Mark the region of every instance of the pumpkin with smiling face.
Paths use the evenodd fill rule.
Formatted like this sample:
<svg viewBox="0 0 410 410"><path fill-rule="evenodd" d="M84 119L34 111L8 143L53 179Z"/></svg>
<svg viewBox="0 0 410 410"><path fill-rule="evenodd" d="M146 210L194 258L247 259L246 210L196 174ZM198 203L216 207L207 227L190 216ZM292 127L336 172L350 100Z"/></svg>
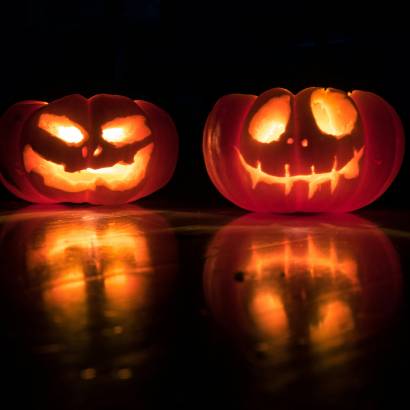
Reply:
<svg viewBox="0 0 410 410"><path fill-rule="evenodd" d="M350 211L364 206L372 202L386 190L398 172L403 158L404 138L401 123L394 109L377 95L368 92L356 91L349 93L334 89L308 88L295 95L285 89L274 88L259 96L234 94L222 97L209 115L204 131L203 152L208 173L216 187L225 197L239 206L248 210L264 212L303 212Z"/></svg>
<svg viewBox="0 0 410 410"><path fill-rule="evenodd" d="M103 204L113 204L130 202L154 192L168 182L175 168L178 148L178 139L175 128L170 118L164 111L152 104L144 101L135 101L122 96L100 94L88 99L78 95L71 95L50 103L27 101L13 105L3 116L0 124L1 140L0 169L3 182L11 191L21 198L33 202L45 203L50 202L65 202Z"/></svg>

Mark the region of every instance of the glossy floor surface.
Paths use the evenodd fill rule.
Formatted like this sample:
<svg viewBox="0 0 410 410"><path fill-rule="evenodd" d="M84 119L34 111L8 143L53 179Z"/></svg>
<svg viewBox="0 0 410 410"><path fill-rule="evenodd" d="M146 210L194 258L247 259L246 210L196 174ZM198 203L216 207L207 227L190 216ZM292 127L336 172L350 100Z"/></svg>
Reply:
<svg viewBox="0 0 410 410"><path fill-rule="evenodd" d="M273 216L242 214L237 210L191 211L151 210L130 206L115 209L92 207L31 207L0 213L0 321L3 401L12 400L14 409L21 405L45 409L134 409L169 408L188 409L217 408L232 409L337 408L408 408L409 333L408 306L410 219L405 211L369 211L353 215Z"/></svg>

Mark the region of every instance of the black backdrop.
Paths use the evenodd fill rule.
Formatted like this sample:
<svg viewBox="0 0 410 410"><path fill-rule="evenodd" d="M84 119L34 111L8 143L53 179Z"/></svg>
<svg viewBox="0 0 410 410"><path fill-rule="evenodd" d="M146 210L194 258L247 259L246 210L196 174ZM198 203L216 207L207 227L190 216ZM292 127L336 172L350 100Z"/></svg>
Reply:
<svg viewBox="0 0 410 410"><path fill-rule="evenodd" d="M113 93L151 101L166 109L174 119L179 132L181 145L179 161L174 178L166 187L141 203L151 206L229 206L209 181L203 163L201 149L202 129L209 111L220 96L234 92L258 94L277 85L296 92L308 86L329 86L346 90L360 89L372 91L383 97L396 108L404 123L405 129L409 129L409 31L406 6L388 2L382 5L328 1L324 3L282 1L260 2L173 2L118 0L67 1L23 0L1 5L0 24L1 41L0 112L16 101L27 99L52 100L75 92L88 97L97 93ZM407 156L400 175L388 191L373 207L409 207L405 193L409 174L409 161ZM0 190L1 197L8 200L13 198L4 190Z"/></svg>

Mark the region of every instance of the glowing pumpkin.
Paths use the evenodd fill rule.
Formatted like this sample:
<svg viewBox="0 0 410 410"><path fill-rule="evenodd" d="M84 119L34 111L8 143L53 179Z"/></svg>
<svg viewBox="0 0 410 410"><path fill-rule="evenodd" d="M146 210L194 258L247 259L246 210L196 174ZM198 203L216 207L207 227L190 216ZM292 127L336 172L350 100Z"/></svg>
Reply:
<svg viewBox="0 0 410 410"><path fill-rule="evenodd" d="M0 126L1 140L0 172L1 178L6 187L19 197L28 201L40 203L57 202L84 202L96 204L114 204L134 201L157 190L167 183L172 175L176 164L178 148L178 138L172 120L164 111L152 104L141 100L135 101L122 96L100 94L88 99L78 95L71 95L50 103L27 101L15 104L1 118Z"/></svg>
<svg viewBox="0 0 410 410"><path fill-rule="evenodd" d="M289 354L296 349L301 340L309 353L317 354L326 360L326 352L367 337L378 332L394 315L401 299L401 270L397 255L389 239L374 224L351 214L297 217L275 217L253 214L239 218L217 232L208 248L204 273L204 291L207 303L215 318L252 357L259 354L276 361L290 361Z"/></svg>
<svg viewBox="0 0 410 410"><path fill-rule="evenodd" d="M222 97L216 104L209 116L204 130L203 151L208 174L219 191L228 199L237 205L248 210L266 212L298 212L349 211L360 208L372 202L386 190L399 171L404 151L404 138L401 123L394 109L377 95L357 90L347 94L336 89L308 88L295 95L285 89L274 88L258 96L233 94Z"/></svg>

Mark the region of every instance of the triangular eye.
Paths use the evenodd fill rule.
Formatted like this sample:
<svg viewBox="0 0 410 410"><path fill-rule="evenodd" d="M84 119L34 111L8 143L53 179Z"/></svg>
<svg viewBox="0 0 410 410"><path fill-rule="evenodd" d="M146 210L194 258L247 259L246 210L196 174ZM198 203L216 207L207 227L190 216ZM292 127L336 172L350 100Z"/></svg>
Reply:
<svg viewBox="0 0 410 410"><path fill-rule="evenodd" d="M39 128L43 129L51 135L63 141L68 145L73 146L77 146L81 144L85 139L87 134L85 130L78 124L64 116L45 113L40 116L38 124Z"/></svg>
<svg viewBox="0 0 410 410"><path fill-rule="evenodd" d="M336 138L339 139L351 134L357 122L357 110L352 102L347 95L342 92L334 91L327 89L317 89L312 93L310 103L313 116L318 127L323 133Z"/></svg>
<svg viewBox="0 0 410 410"><path fill-rule="evenodd" d="M259 108L250 121L248 131L252 138L261 143L270 143L274 141L278 141L283 133L284 133L288 124L291 112L290 99L290 95L281 95L283 96L274 97L270 99L263 105Z"/></svg>
<svg viewBox="0 0 410 410"><path fill-rule="evenodd" d="M106 123L102 126L102 138L106 141L118 147L136 142L144 139L151 134L151 131L145 122L145 117L141 115L131 115L133 116L119 117L114 119Z"/></svg>

